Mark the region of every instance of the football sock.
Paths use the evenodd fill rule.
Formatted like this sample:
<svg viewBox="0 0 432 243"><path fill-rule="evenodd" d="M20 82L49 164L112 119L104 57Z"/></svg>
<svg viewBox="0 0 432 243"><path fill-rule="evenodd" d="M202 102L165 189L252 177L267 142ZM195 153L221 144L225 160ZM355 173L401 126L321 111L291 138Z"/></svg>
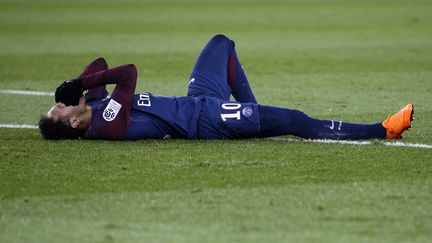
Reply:
<svg viewBox="0 0 432 243"><path fill-rule="evenodd" d="M357 124L334 120L321 120L312 118L300 111L268 106L259 106L260 119L261 125L261 137L269 137L281 135L293 135L309 139L342 139L349 140L378 138L386 138L386 130L380 123L370 124Z"/></svg>

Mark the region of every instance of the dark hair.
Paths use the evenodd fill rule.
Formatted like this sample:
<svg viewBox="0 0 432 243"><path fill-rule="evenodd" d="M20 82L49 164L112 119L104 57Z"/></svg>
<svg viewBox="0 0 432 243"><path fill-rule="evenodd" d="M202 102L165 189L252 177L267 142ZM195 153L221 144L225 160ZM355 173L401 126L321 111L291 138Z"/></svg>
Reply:
<svg viewBox="0 0 432 243"><path fill-rule="evenodd" d="M56 121L52 118L45 116L47 115L42 115L39 121L38 125L43 138L51 140L68 139L77 139L83 136L85 132L85 129L72 128L68 119L60 118Z"/></svg>

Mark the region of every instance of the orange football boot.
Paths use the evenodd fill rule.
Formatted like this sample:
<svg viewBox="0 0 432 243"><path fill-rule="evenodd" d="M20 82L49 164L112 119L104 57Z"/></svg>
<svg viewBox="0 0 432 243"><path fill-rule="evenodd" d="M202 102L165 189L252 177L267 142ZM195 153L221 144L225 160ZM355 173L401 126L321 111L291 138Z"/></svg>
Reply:
<svg viewBox="0 0 432 243"><path fill-rule="evenodd" d="M411 127L411 122L413 119L414 110L414 106L412 104L408 104L403 108L399 111L391 116L389 115L387 119L382 122L382 125L386 128L387 134L387 138L392 139L400 139L403 132Z"/></svg>

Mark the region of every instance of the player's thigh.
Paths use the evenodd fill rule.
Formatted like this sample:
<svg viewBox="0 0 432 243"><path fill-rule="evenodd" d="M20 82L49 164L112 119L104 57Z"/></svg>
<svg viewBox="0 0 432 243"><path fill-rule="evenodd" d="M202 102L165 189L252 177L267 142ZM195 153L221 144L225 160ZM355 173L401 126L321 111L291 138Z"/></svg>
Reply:
<svg viewBox="0 0 432 243"><path fill-rule="evenodd" d="M258 105L251 103L244 103L230 102L214 99L206 99L206 102L202 108L198 129L198 138L205 139L230 139L245 138L258 137L260 130L260 121L258 109Z"/></svg>
<svg viewBox="0 0 432 243"><path fill-rule="evenodd" d="M216 35L209 41L200 54L195 64L191 74L188 89L188 96L211 96L223 99L228 101L231 91L231 90L227 82L227 68L229 55L234 45L232 41L225 36L221 35Z"/></svg>

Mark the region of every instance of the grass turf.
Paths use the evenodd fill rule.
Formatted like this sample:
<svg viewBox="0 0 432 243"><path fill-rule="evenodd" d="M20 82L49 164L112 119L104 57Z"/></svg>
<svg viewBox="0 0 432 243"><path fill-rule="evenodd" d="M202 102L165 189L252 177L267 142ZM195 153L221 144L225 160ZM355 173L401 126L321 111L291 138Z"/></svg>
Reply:
<svg viewBox="0 0 432 243"><path fill-rule="evenodd" d="M60 241L97 242L131 242L142 241L209 242L233 241L356 242L427 242L432 236L432 198L431 193L432 153L430 149L394 148L377 144L364 146L302 143L262 140L224 141L185 141L181 140L124 142L92 141L43 141L36 130L0 129L0 242L56 242ZM405 141L415 143L431 143L432 104L430 99L432 71L431 16L432 4L427 1L253 1L220 2L192 1L69 1L0 1L0 89L18 89L52 91L60 81L76 76L87 62L99 56L105 56L111 66L126 63L137 63L140 76L137 90L171 95L183 95L194 60L207 39L217 33L225 33L236 41L238 53L260 103L300 109L315 117L358 122L372 122L381 120L410 101L416 105L416 119L413 129L406 133ZM35 124L40 114L46 112L52 103L51 98L0 94L0 123Z"/></svg>

